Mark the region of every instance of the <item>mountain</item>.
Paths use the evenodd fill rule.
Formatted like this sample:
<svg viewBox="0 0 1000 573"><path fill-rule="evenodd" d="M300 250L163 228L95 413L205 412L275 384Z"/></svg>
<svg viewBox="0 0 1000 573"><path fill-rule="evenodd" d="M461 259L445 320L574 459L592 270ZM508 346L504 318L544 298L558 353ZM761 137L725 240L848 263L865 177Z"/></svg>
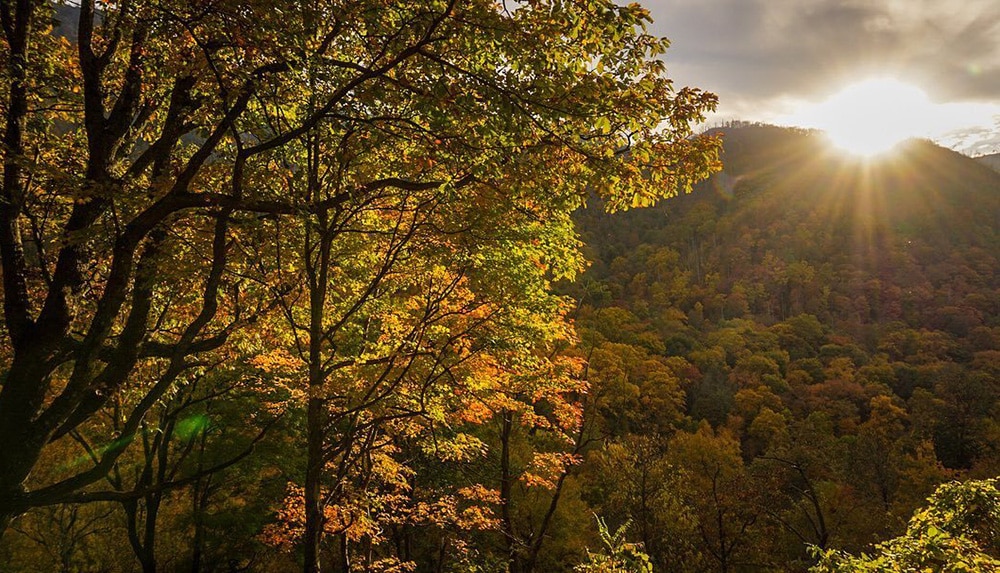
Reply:
<svg viewBox="0 0 1000 573"><path fill-rule="evenodd" d="M748 469L764 456L795 461L835 491L874 516L869 524L856 523L839 543L860 546L891 533L938 481L954 477L1000 475L1000 261L1000 174L977 161L925 141L910 141L882 159L864 161L833 151L816 133L765 126L745 126L725 131L724 170L688 195L671 198L652 208L608 215L593 207L576 215L592 266L570 291L580 302L576 320L583 339L616 352L656 358L672 365L684 394L681 415L691 433L701 424L736 438ZM640 382L643 370L630 373L634 404L655 404L663 390ZM663 432L648 418L621 413L622 436ZM597 379L601 367L592 361L591 374Z"/></svg>
<svg viewBox="0 0 1000 573"><path fill-rule="evenodd" d="M999 172L1000 172L1000 153L993 154L976 157L975 160L990 167L991 168Z"/></svg>
<svg viewBox="0 0 1000 573"><path fill-rule="evenodd" d="M580 215L584 238L594 258L590 278L610 279L624 268L640 271L637 248L669 248L678 255L678 269L691 275L690 290L680 301L684 310L700 301L712 317L723 318L723 311L709 295L725 298L733 295L734 289L750 293L749 314L770 323L804 312L813 313L832 325L848 326L901 320L915 327L925 326L942 307L962 308L984 318L997 317L997 254L1000 250L1000 175L972 159L924 141L912 141L882 160L866 161L848 157L828 148L822 137L810 132L763 126L737 128L725 134L724 171L689 195L668 200L656 207L608 217L591 210Z"/></svg>
<svg viewBox="0 0 1000 573"><path fill-rule="evenodd" d="M719 535L744 535L740 561L777 563L775 570L805 570L810 562L803 542L860 550L873 541L900 534L910 513L945 480L1000 475L1000 179L1000 174L975 160L925 141L910 141L882 158L862 161L833 150L814 132L756 125L725 130L723 171L687 195L669 199L656 206L608 216L595 204L575 215L592 267L566 291L580 302L574 318L582 341L591 347L588 371L606 441L643 454L630 461L605 461L608 484L623 480L621 467L656 467L657 460L684 473L693 500L714 499L719 471L731 472L727 505L691 505L684 509L719 523ZM648 509L642 496L629 511L594 494L597 513L636 521L678 518ZM653 561L673 570L704 570L704 563L679 564L680 540L647 541ZM837 522L836 531L812 528L824 519ZM720 469L722 450L740 459ZM689 548L706 540L692 533Z"/></svg>

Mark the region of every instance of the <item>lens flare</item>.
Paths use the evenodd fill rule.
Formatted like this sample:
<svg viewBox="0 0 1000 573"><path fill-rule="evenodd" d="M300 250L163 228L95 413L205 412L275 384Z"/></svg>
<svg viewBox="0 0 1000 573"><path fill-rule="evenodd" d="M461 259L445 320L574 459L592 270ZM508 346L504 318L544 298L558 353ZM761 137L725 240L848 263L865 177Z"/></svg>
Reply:
<svg viewBox="0 0 1000 573"><path fill-rule="evenodd" d="M925 138L942 141L973 128L992 125L1000 112L1000 107L994 104L967 102L937 103L932 101L924 91L913 85L889 78L877 78L850 85L820 103L798 104L798 112L777 119L780 124L823 130L834 145L850 153L868 157L887 152L904 140L912 138Z"/></svg>

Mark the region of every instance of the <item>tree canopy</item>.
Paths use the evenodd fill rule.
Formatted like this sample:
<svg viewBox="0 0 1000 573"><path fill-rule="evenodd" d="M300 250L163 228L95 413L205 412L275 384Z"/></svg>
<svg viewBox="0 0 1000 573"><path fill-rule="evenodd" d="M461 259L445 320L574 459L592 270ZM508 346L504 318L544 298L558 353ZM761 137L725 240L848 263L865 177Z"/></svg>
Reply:
<svg viewBox="0 0 1000 573"><path fill-rule="evenodd" d="M643 205L690 187L717 168L717 139L692 135L692 125L715 106L715 95L673 85L659 59L668 43L647 33L648 11L603 0L527 2L507 5L485 0L274 2L99 2L85 0L77 5L24 1L0 4L3 39L4 138L0 238L4 304L0 430L0 534L31 509L85 501L122 503L136 534L138 515L154 530L161 494L190 487L208 496L212 474L236 464L276 425L306 456L290 481L305 485L306 570L321 568L316 546L324 534L341 538L340 565L350 567L349 543L380 543L376 528L357 521L396 492L417 492L405 479L407 451L464 456L454 415L469 421L559 405L556 397L581 390L555 349L572 339L565 301L551 292L551 281L573 277L583 264L568 213L597 196L612 210ZM245 401L247 423L222 450L211 449L221 430L187 416L237 394ZM130 537L144 568L156 542ZM549 427L569 414L559 410L530 424ZM130 467L145 467L133 485L122 479ZM60 463L65 455L82 455L82 462ZM430 504L455 493L438 489ZM565 381L546 390L540 381Z"/></svg>

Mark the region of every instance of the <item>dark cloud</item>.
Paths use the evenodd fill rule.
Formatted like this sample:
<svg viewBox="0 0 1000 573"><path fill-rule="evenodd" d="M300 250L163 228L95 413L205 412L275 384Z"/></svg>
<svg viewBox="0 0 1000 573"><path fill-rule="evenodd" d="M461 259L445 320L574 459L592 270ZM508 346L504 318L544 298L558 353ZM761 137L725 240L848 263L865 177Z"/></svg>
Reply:
<svg viewBox="0 0 1000 573"><path fill-rule="evenodd" d="M920 84L936 101L974 100L1000 102L1000 1L987 0L652 0L646 2L656 20L651 31L671 38L672 46L666 57L668 67L680 82L715 90L730 107L749 107L782 97L814 99L851 80L881 74Z"/></svg>

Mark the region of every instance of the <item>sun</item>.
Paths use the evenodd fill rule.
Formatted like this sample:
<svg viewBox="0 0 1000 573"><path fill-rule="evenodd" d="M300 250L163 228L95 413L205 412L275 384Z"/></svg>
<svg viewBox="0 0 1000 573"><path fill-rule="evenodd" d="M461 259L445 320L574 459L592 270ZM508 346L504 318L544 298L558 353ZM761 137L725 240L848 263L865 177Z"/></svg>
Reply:
<svg viewBox="0 0 1000 573"><path fill-rule="evenodd" d="M928 117L933 115L935 107L921 89L894 79L878 78L848 86L821 103L804 110L797 115L797 124L822 129L835 146L854 154L869 157L887 152L904 140L925 135L925 128Z"/></svg>

